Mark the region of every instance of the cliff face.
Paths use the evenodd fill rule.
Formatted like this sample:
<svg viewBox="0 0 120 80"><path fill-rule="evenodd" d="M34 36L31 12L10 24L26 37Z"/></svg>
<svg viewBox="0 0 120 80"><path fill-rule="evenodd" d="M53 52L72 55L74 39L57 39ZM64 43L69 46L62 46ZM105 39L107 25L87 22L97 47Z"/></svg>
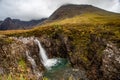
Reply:
<svg viewBox="0 0 120 80"><path fill-rule="evenodd" d="M35 37L40 40L42 45L45 49L49 58L54 58L59 57L68 59L70 62L72 67L76 69L83 70L86 74L87 78L91 80L95 79L102 80L100 79L107 80L107 79L111 80L115 79L115 80L119 79L119 75L120 59L120 49L114 44L110 42L106 42L106 41L100 38L96 38L93 36L91 36L90 41L87 45L86 47L88 48L84 49L82 48L84 47L79 47L78 49L74 48L74 44L71 42L74 40L67 36L59 34L57 34L52 37L51 38L47 36ZM35 73L38 72L42 75L42 71L43 73L45 68L43 65L40 60L39 53L38 55L39 51L38 46L35 44L34 39L36 38L32 37L24 38L22 37L18 38L12 37L10 38L1 38L2 43L0 43L1 47L0 48L0 64L3 64L1 65L0 66L0 74L11 74L19 77L19 74L23 74L27 79L29 79L37 76L42 77L38 75ZM30 52L29 57L30 55L32 59L33 58L37 66L34 68L27 56L26 51L28 51ZM32 76L32 77L29 76L33 75Z"/></svg>
<svg viewBox="0 0 120 80"><path fill-rule="evenodd" d="M39 70L39 74L41 74L44 69L38 56L38 47L34 42L34 41L29 38L23 39L25 38L17 38L13 37L15 38L11 37L13 38L2 38L0 39L1 41L0 46L1 44L0 49L0 64L3 64L1 65L0 66L0 75L6 75L8 74L16 79L20 79L20 76L18 75L22 75L25 76L25 79L29 79L30 80L32 77L32 79L36 79L42 75L38 75L37 73ZM35 59L35 65L37 65L35 68L34 65L32 65L30 60L28 59L32 58ZM5 77L5 76L3 77L1 78L5 78L4 77L6 78L7 80L7 76ZM30 40L26 42L26 39L28 39ZM31 52L27 54L27 51Z"/></svg>
<svg viewBox="0 0 120 80"><path fill-rule="evenodd" d="M48 53L49 57L60 57L67 58L70 62L72 67L76 69L83 70L86 74L87 78L90 80L97 80L95 79L102 80L107 80L107 79L111 80L115 79L115 80L119 79L119 75L120 59L120 52L119 48L115 44L111 42L107 42L106 40L99 37L100 38L97 38L93 35L91 35L90 40L87 44L86 42L87 45L83 47L83 46L75 48L74 44L71 42L74 40L67 36L57 34L52 38L51 39L46 37L45 36L41 38L41 40L44 46Z"/></svg>
<svg viewBox="0 0 120 80"><path fill-rule="evenodd" d="M119 74L120 70L119 67L120 69L120 48L117 48L115 44L109 42L108 44L107 42L107 46L103 52L102 64L103 66L102 65L103 74L107 80L107 78L108 78L112 80L116 79L120 79L120 72Z"/></svg>

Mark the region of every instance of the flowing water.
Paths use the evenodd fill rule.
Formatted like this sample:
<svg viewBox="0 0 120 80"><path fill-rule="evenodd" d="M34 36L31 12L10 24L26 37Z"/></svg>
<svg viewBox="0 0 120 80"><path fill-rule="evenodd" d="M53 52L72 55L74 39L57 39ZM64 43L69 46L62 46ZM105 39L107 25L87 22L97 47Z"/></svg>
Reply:
<svg viewBox="0 0 120 80"><path fill-rule="evenodd" d="M60 63L60 60L53 58L54 59L49 59L44 48L42 46L39 40L37 39L33 40L35 41L39 48L39 57L43 58L41 59L43 60L40 59L45 67L48 69L51 69L51 67L57 65L55 64Z"/></svg>
<svg viewBox="0 0 120 80"><path fill-rule="evenodd" d="M43 60L40 59L44 65L47 61L48 59L48 58L46 54L46 52L42 46L39 40L35 39L34 41L35 41L39 48L39 55L42 59Z"/></svg>
<svg viewBox="0 0 120 80"><path fill-rule="evenodd" d="M63 73L66 73L66 70L72 70L70 67L69 61L67 59L61 58L55 58L49 59L45 50L42 46L39 40L36 39L34 40L37 45L38 45L39 49L39 58L40 56L42 60L41 60L43 64L46 69L45 73L43 74L45 78L46 77L50 80L58 80L62 77L67 77L69 76L64 76L65 74Z"/></svg>
<svg viewBox="0 0 120 80"><path fill-rule="evenodd" d="M83 76L83 80L87 80L86 75L85 77L85 72L80 70L73 70L73 67L72 69L68 60L63 58L55 58L49 59L45 50L42 46L39 40L38 39L30 38L28 39L21 40L24 41L26 43L30 41L28 40L33 41L34 41L39 48L39 56L40 60L46 69L44 73L42 74L37 68L36 62L35 61L30 54L30 52L28 51L26 51L26 55L29 62L31 63L34 74L39 78L42 76L46 77L47 78L49 79L47 80L62 80L60 79L64 80L68 80L70 79L75 80L79 80L79 76L80 77L82 78Z"/></svg>
<svg viewBox="0 0 120 80"><path fill-rule="evenodd" d="M29 62L31 63L32 67L34 73L38 78L42 76L42 75L39 71L38 69L37 71L37 66L35 60L30 56L30 52L28 51L26 51L26 55Z"/></svg>

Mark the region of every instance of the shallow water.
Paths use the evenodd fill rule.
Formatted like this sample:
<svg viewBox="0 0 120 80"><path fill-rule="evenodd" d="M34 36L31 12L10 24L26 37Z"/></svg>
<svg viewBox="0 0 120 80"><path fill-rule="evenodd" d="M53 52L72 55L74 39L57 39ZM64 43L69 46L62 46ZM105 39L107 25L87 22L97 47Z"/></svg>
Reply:
<svg viewBox="0 0 120 80"><path fill-rule="evenodd" d="M63 58L57 58L56 60L58 61L57 64L56 64L49 69L46 69L45 74L44 72L44 77L47 78L49 79L47 80L89 80L86 78L85 71L84 70L74 69L70 66L70 64L68 60Z"/></svg>
<svg viewBox="0 0 120 80"><path fill-rule="evenodd" d="M52 65L50 69L46 69L45 74L44 72L44 77L46 77L50 80L54 80L59 78L64 75L62 75L65 69L66 70L68 68L70 68L70 64L69 63L66 59L60 58L55 59L57 60L57 62L53 67ZM56 76L56 74L57 74L57 75ZM59 76L60 75L62 76Z"/></svg>

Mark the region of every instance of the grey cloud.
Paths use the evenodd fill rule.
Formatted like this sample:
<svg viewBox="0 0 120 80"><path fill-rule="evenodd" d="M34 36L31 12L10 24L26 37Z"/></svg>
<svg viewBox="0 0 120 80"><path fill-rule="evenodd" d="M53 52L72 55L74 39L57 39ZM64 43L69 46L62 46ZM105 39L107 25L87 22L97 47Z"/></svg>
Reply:
<svg viewBox="0 0 120 80"><path fill-rule="evenodd" d="M103 8L103 9L115 12L119 12L120 14L120 0L0 0L0 19L5 19L3 18L9 17L16 18L24 20L37 19L39 19L43 17L48 17L59 7L64 4L70 4L68 3L79 4L91 4L98 7Z"/></svg>

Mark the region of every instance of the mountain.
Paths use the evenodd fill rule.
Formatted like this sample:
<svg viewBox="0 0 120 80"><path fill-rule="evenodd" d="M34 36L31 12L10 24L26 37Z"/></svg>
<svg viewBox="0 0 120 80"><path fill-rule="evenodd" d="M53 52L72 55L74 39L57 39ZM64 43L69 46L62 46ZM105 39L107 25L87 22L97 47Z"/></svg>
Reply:
<svg viewBox="0 0 120 80"><path fill-rule="evenodd" d="M49 22L50 21L59 20L63 19L70 18L80 15L91 13L94 14L92 13L99 14L103 14L101 13L109 15L113 13L111 12L109 12L99 8L95 7L91 5L81 5L67 4L69 5L64 5L57 9L47 20Z"/></svg>
<svg viewBox="0 0 120 80"><path fill-rule="evenodd" d="M0 22L0 30L9 30L22 29L29 29L37 25L45 20L47 18L45 18L38 20L24 21L22 21L18 19L12 19L8 17L9 18L7 18L3 21Z"/></svg>
<svg viewBox="0 0 120 80"><path fill-rule="evenodd" d="M13 79L20 80L21 78L21 74L26 79L27 79L34 80L42 80L41 75L44 75L44 79L48 79L52 77L53 78L49 80L67 80L71 79L76 80L120 80L120 26L120 13L114 13L107 11L101 9L90 5L73 5L69 4L71 5L64 5L59 8L45 21L43 25L38 25L34 28L29 30L16 30L0 31L0 64L2 64L0 67L0 74L5 74L7 78L3 78L6 80L10 77L11 74ZM49 70L47 75L45 75L47 71L43 65L45 65L41 63L44 62L41 57L39 51L41 52L43 51L38 49L40 45L36 45L36 39L41 42L42 47L45 49L49 59L56 58L61 58L66 59L68 60L70 64L65 66L72 68L72 72L71 70L66 71L65 67L63 71L61 69L52 67L56 70L51 72L50 71L52 70ZM35 76L30 79L30 75ZM11 23L10 19L8 19L8 22ZM39 76L38 72L42 72ZM61 65L56 65L63 68ZM48 75L50 77L45 77ZM17 79L16 75L18 75ZM29 59L26 58L29 57ZM26 53L27 55L24 54Z"/></svg>
<svg viewBox="0 0 120 80"><path fill-rule="evenodd" d="M109 24L113 25L111 24L119 25L120 15L119 13L110 12L99 8L91 5L81 5L67 4L69 5L64 5L57 9L48 19L43 22L42 23L46 25L46 24L49 25L58 24L62 25L67 24L108 24L109 26Z"/></svg>

